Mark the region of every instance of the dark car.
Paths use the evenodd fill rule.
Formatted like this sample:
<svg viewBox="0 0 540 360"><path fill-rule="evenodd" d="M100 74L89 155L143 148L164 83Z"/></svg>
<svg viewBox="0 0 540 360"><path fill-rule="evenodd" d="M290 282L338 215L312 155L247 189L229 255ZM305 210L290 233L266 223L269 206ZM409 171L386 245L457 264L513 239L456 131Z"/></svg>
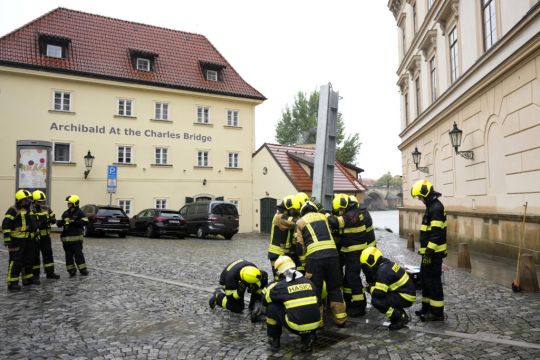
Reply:
<svg viewBox="0 0 540 360"><path fill-rule="evenodd" d="M186 221L188 234L196 234L198 238L205 238L207 234L221 235L227 239L231 239L238 232L239 224L239 215L236 206L231 203L223 201L201 201L184 205L180 210L180 215L182 215Z"/></svg>
<svg viewBox="0 0 540 360"><path fill-rule="evenodd" d="M130 225L129 222L129 218L122 208L116 206L87 204L81 207L87 216L89 221L84 230L84 236L87 237L95 234L114 233L118 234L118 236L122 238L126 236L129 230Z"/></svg>
<svg viewBox="0 0 540 360"><path fill-rule="evenodd" d="M135 233L144 234L150 238L158 237L162 235L171 235L180 238L184 238L186 234L186 222L179 212L174 210L160 209L152 208L143 210L139 213L131 218L130 222L131 228L131 232Z"/></svg>

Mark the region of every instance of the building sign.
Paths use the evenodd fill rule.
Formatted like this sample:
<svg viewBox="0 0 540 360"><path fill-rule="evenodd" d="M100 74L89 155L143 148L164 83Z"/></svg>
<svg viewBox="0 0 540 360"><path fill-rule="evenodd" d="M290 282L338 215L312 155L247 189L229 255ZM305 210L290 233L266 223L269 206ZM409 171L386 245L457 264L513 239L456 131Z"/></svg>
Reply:
<svg viewBox="0 0 540 360"><path fill-rule="evenodd" d="M47 177L49 165L48 158L48 150L37 148L21 148L19 151L19 160L18 169L19 167L18 187L28 189L47 189Z"/></svg>

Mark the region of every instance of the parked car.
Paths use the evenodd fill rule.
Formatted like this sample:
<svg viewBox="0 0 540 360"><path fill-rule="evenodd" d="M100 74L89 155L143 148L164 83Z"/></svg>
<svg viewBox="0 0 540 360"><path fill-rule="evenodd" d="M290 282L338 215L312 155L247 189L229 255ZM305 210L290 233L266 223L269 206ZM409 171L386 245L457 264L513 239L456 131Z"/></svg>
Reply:
<svg viewBox="0 0 540 360"><path fill-rule="evenodd" d="M139 213L130 219L130 228L131 232L136 233L143 234L150 238L158 237L162 235L171 235L180 238L184 238L186 235L186 222L179 212L174 210L160 209L152 208L143 210Z"/></svg>
<svg viewBox="0 0 540 360"><path fill-rule="evenodd" d="M88 204L81 207L87 216L89 221L84 230L84 236L87 237L95 234L114 233L118 234L118 236L122 238L126 236L129 230L129 218L123 210L122 208L116 206Z"/></svg>
<svg viewBox="0 0 540 360"><path fill-rule="evenodd" d="M231 203L223 201L201 201L184 205L179 211L186 221L188 234L195 234L199 238L205 238L207 234L221 235L230 240L238 232L239 224L239 215L236 206Z"/></svg>

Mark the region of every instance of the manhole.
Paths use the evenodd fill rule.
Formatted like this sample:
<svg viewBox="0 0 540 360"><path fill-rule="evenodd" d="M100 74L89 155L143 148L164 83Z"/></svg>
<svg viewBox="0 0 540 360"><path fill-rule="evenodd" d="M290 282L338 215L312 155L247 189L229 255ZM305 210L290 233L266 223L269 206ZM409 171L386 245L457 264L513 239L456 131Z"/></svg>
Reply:
<svg viewBox="0 0 540 360"><path fill-rule="evenodd" d="M320 349L332 346L346 339L350 338L350 335L343 334L326 330L317 332L317 338L314 344L316 348Z"/></svg>

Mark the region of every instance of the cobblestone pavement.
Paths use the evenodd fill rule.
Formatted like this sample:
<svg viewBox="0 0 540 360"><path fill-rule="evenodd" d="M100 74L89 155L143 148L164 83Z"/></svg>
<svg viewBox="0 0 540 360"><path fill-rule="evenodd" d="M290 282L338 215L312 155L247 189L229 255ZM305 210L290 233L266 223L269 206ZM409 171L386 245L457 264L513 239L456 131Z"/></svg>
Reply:
<svg viewBox="0 0 540 360"><path fill-rule="evenodd" d="M508 288L472 276L466 272L451 268L445 273L445 299L448 318L444 323L421 323L412 314L409 328L390 333L383 324L386 318L370 307L367 316L351 320L346 328L339 329L329 324L319 338L311 355L299 353L299 339L284 332L281 351L273 353L267 349L264 323L251 324L246 314L238 315L218 309L210 310L207 303L210 293L217 284L220 272L228 262L238 258L248 259L270 272L266 256L267 240L257 235L237 235L233 240L165 239L146 239L138 236L119 239L114 237L85 239L85 254L91 273L89 277L68 278L63 263L63 251L56 237L54 243L57 271L62 277L59 281L48 280L15 293L0 289L0 359L254 359L275 358L298 359L307 358L334 359L540 359L540 294L514 293ZM419 256L407 250L405 241L390 233L378 232L379 246L385 255L402 264L419 264ZM5 278L7 253L0 250L0 277Z"/></svg>

